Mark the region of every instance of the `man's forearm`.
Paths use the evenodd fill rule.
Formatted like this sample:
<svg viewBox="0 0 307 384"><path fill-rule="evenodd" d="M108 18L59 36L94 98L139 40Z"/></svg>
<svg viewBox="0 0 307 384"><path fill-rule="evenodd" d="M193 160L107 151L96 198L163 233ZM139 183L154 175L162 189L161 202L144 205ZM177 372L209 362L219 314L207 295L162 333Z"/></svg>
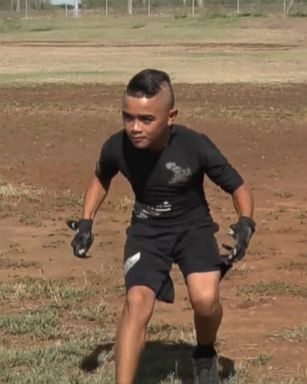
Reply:
<svg viewBox="0 0 307 384"><path fill-rule="evenodd" d="M233 201L233 203L237 212L239 216L244 216L252 218L253 217L254 209L254 202L252 194L250 190L247 186L246 184L242 184L239 188L238 187L232 195Z"/></svg>
<svg viewBox="0 0 307 384"><path fill-rule="evenodd" d="M98 178L95 175L91 180L85 194L84 201L83 209L82 218L87 219L91 219L93 220L97 211L107 195L109 188L110 183L106 183L102 185Z"/></svg>

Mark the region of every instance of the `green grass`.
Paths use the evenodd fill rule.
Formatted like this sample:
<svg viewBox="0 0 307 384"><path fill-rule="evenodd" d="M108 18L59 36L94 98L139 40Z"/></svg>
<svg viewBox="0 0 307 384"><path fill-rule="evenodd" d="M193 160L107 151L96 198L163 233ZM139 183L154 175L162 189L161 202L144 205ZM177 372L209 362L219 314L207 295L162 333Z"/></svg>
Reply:
<svg viewBox="0 0 307 384"><path fill-rule="evenodd" d="M94 294L96 290L86 287L74 287L65 281L59 280L49 280L41 278L25 278L19 279L13 281L0 284L0 300L20 300L37 298L50 300L55 304L61 305L64 301L73 300L75 301L87 296Z"/></svg>
<svg viewBox="0 0 307 384"><path fill-rule="evenodd" d="M29 334L33 338L46 339L53 338L60 335L60 331L58 325L59 314L56 308L41 308L37 310L33 310L10 315L0 316L0 328L4 333L6 335L22 335Z"/></svg>
<svg viewBox="0 0 307 384"><path fill-rule="evenodd" d="M77 335L68 336L60 341L56 342L54 345L28 348L9 349L0 347L0 382L16 384L35 383L62 383L112 383L112 369L108 367L93 377L93 375L84 375L79 367L81 361L85 354L93 348L101 340L105 337L103 330L97 329L93 331ZM99 359L103 360L106 354L102 352Z"/></svg>
<svg viewBox="0 0 307 384"><path fill-rule="evenodd" d="M173 17L159 17L148 19L146 16L128 17L119 16L115 18L105 18L83 17L79 19L67 19L63 18L43 19L31 19L27 20L17 19L0 19L0 32L5 39L12 39L18 36L23 40L33 39L34 37L40 40L66 40L77 41L96 40L108 42L122 42L141 41L145 41L147 37L152 41L158 42L162 35L164 40L170 41L175 37L176 41L181 41L182 36L185 41L192 39L192 32L195 28L208 29L219 27L220 28L226 27L232 25L240 24L240 20L235 17L224 20L224 18L216 18L212 19L208 17L195 18L189 17L177 19ZM142 36L138 35L140 27L142 30ZM194 35L194 41L199 39ZM176 30L177 34L173 32Z"/></svg>

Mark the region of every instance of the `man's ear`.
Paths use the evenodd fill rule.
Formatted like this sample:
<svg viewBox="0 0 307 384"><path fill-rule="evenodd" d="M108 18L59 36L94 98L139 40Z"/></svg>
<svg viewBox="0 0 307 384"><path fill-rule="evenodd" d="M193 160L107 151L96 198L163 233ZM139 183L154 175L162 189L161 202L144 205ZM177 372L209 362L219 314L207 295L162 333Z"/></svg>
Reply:
<svg viewBox="0 0 307 384"><path fill-rule="evenodd" d="M178 110L176 108L172 108L169 112L168 119L168 124L169 126L173 124L178 114Z"/></svg>

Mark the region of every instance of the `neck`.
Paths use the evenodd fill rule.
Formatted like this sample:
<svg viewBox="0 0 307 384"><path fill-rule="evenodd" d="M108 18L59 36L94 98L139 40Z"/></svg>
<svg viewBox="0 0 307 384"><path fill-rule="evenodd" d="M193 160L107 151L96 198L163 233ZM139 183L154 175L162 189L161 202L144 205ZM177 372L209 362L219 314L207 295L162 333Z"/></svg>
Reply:
<svg viewBox="0 0 307 384"><path fill-rule="evenodd" d="M166 130L165 133L157 143L152 146L153 147L148 148L149 150L155 152L162 151L168 144L170 139L172 128L173 127L168 127L170 128Z"/></svg>

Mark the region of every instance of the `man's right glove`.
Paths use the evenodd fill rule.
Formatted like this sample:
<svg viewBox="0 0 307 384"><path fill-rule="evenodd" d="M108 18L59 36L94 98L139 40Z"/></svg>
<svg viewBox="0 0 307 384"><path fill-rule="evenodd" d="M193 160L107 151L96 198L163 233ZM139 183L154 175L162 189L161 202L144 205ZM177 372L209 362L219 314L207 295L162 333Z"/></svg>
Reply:
<svg viewBox="0 0 307 384"><path fill-rule="evenodd" d="M235 241L235 245L231 246L223 244L223 247L227 250L227 254L222 256L226 258L228 263L231 264L234 262L238 261L243 258L245 254L249 244L249 242L255 230L256 225L253 219L242 215L239 219L238 223L230 225L228 232L228 234L232 236Z"/></svg>
<svg viewBox="0 0 307 384"><path fill-rule="evenodd" d="M76 233L71 243L73 250L74 255L78 257L85 257L90 247L93 242L94 238L92 234L92 220L88 219L82 219L78 221L71 220L67 220L67 225L72 229L76 231Z"/></svg>

